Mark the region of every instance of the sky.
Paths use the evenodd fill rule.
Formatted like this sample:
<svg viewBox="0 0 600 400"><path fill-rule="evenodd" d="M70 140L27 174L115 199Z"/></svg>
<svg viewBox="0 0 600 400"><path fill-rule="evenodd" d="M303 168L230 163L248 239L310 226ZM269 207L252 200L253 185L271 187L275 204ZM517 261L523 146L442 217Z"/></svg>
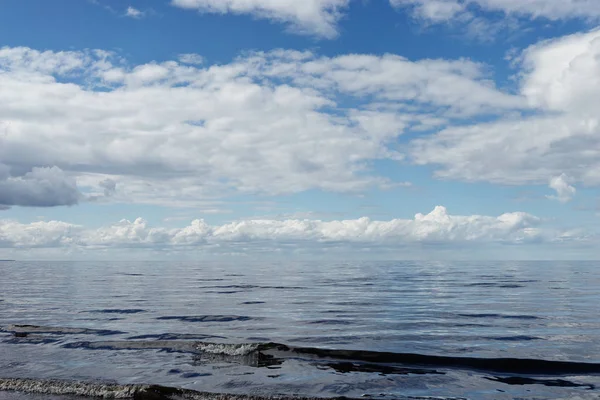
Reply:
<svg viewBox="0 0 600 400"><path fill-rule="evenodd" d="M348 259L600 259L600 114L600 2L596 0L4 0L0 2L0 259L193 259L218 257Z"/></svg>

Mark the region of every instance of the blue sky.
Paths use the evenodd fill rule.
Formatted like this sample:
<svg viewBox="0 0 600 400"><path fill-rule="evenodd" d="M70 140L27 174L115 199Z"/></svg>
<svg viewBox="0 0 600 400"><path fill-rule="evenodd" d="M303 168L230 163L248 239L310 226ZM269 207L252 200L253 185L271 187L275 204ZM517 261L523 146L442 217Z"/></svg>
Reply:
<svg viewBox="0 0 600 400"><path fill-rule="evenodd" d="M0 194L0 258L157 257L264 253L343 257L356 252L388 258L465 257L465 248L482 258L597 258L600 169L600 129L593 105L600 99L600 4L591 1L441 0L217 0L29 0L0 2Z"/></svg>

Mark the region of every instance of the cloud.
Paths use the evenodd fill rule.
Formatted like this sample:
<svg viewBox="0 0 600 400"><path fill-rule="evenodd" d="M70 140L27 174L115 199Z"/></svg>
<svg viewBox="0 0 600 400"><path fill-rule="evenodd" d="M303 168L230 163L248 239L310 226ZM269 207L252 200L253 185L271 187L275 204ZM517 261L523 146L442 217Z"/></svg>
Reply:
<svg viewBox="0 0 600 400"><path fill-rule="evenodd" d="M114 180L110 179L105 179L101 181L100 181L98 185L102 188L103 188L105 197L109 197L115 194L116 192L116 183Z"/></svg>
<svg viewBox="0 0 600 400"><path fill-rule="evenodd" d="M192 53L188 53L186 54L180 54L178 57L179 62L183 64L186 64L199 65L204 63L204 59L201 55Z"/></svg>
<svg viewBox="0 0 600 400"><path fill-rule="evenodd" d="M144 17L146 13L135 8L131 6L129 6L126 10L125 14L123 14L127 17L133 18L136 19L140 19Z"/></svg>
<svg viewBox="0 0 600 400"><path fill-rule="evenodd" d="M552 20L560 20L572 18L591 18L595 19L600 17L600 4L594 0L573 0L567 1L545 0L532 0L528 1L514 0L471 0L470 3L476 4L484 9L492 11L499 11L508 14L514 14L529 18L544 18Z"/></svg>
<svg viewBox="0 0 600 400"><path fill-rule="evenodd" d="M483 41L489 41L495 39L498 35L507 34L514 35L526 29L522 26L533 20L556 21L562 21L575 19L590 22L597 22L600 18L600 3L595 0L572 0L566 1L552 0L408 0L390 0L390 4L396 8L409 11L417 21L425 25L440 24L445 24L464 33L468 36Z"/></svg>
<svg viewBox="0 0 600 400"><path fill-rule="evenodd" d="M203 220L195 220L187 227L171 229L151 226L141 217L133 221L123 220L115 224L96 229L85 229L81 226L55 221L22 224L8 220L0 220L0 245L17 248L38 247L73 247L85 250L129 248L172 249L239 249L266 248L279 249L286 246L310 248L328 247L332 245L351 247L355 246L396 248L415 243L443 244L448 243L501 243L512 244L561 240L561 233L540 228L541 220L534 216L519 212L503 214L497 217L476 215L466 216L451 216L444 207L438 206L428 214L417 214L414 219L395 219L387 221L375 221L365 217L353 220L339 220L327 221L303 219L272 220L266 219L236 221L222 225L209 225Z"/></svg>
<svg viewBox="0 0 600 400"><path fill-rule="evenodd" d="M564 174L560 174L562 175L550 179L549 186L552 189L556 191L557 195L555 196L546 196L550 199L556 200L562 203L567 203L572 199L576 192L575 187L569 185L569 178Z"/></svg>
<svg viewBox="0 0 600 400"><path fill-rule="evenodd" d="M424 20L434 22L446 22L454 18L459 14L466 12L466 4L455 0L390 0L390 4L394 7L412 7L415 16Z"/></svg>
<svg viewBox="0 0 600 400"><path fill-rule="evenodd" d="M530 0L526 1L518 0L390 0L390 4L395 7L411 7L416 16L432 22L444 22L449 21L463 14L472 12L469 10L484 12L501 12L508 16L514 16L531 19L542 18L553 20L560 20L576 18L589 19L598 19L600 15L600 3L594 0L572 0L568 1L552 0Z"/></svg>
<svg viewBox="0 0 600 400"><path fill-rule="evenodd" d="M288 194L314 189L341 192L360 192L374 187L389 188L399 183L379 176L371 164L377 160L402 160L404 155L397 150L396 139L405 132L425 130L477 116L495 116L529 107L525 97L502 92L495 87L486 66L467 60L411 60L395 55L347 55L335 57L320 57L308 52L278 50L266 53L249 53L228 64L200 66L171 61L129 65L115 54L101 50L57 52L20 48L0 48L0 118L11 126L0 139L0 160L10 168L27 171L49 165L56 166L92 192L108 179L119 183L119 189L110 199L121 202L197 206L201 203L236 194Z"/></svg>
<svg viewBox="0 0 600 400"><path fill-rule="evenodd" d="M305 0L301 1L291 0L172 0L171 4L177 7L196 10L202 13L209 13L224 14L228 13L237 14L249 14L259 18L266 18L277 22L289 24L292 31L303 34L307 34L327 38L333 38L338 35L337 22L342 15L342 10L348 6L349 0Z"/></svg>
<svg viewBox="0 0 600 400"><path fill-rule="evenodd" d="M82 227L64 222L54 221L42 221L25 224L10 220L0 220L0 247L7 248L17 248L24 249L45 248L64 247L71 246L82 231Z"/></svg>
<svg viewBox="0 0 600 400"><path fill-rule="evenodd" d="M600 31L595 30L539 43L525 50L517 59L517 65L522 68L519 75L520 83L519 92L536 112L529 115L506 115L490 122L446 127L437 134L415 140L412 144L412 159L419 165L433 164L438 166L437 176L445 178L519 185L532 184L547 185L550 180L563 174L571 179L571 184L578 183L594 186L600 184L600 122L595 105L600 101Z"/></svg>
<svg viewBox="0 0 600 400"><path fill-rule="evenodd" d="M48 207L77 204L80 198L80 193L74 180L66 175L60 168L54 167L49 168L45 167L35 167L30 171L21 176L12 176L9 174L10 168L4 164L0 164L0 206L6 207L15 206Z"/></svg>

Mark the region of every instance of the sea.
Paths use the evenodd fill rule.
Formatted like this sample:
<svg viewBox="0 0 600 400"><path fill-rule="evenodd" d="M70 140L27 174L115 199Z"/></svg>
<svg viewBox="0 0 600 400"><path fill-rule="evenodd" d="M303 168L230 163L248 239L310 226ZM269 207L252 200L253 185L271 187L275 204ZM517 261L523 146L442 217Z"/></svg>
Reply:
<svg viewBox="0 0 600 400"><path fill-rule="evenodd" d="M393 261L387 262L267 261L240 259L235 261L63 262L0 262L0 399L83 399L95 396L131 398L141 385L160 385L178 390L161 394L169 398L200 398L198 393L269 397L338 397L372 399L600 399L600 266L598 262L473 262Z"/></svg>

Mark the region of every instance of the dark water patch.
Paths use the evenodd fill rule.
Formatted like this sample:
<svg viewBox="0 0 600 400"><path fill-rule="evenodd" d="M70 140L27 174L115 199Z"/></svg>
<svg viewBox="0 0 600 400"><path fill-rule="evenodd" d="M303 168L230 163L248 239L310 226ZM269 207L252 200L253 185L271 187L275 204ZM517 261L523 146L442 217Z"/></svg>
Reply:
<svg viewBox="0 0 600 400"><path fill-rule="evenodd" d="M472 318L488 318L509 319L532 320L542 319L544 318L536 316L530 315L512 315L508 314L488 313L475 313L471 314L468 313L464 314L456 314L461 317Z"/></svg>
<svg viewBox="0 0 600 400"><path fill-rule="evenodd" d="M356 311L347 310L343 310L336 309L332 310L326 310L318 312L321 314L349 314L354 312Z"/></svg>
<svg viewBox="0 0 600 400"><path fill-rule="evenodd" d="M101 330L81 328L58 327L54 327L31 325L10 325L4 328L0 328L1 331L12 333L23 333L54 334L60 335L67 334L90 334L104 336L122 334L125 332L113 330Z"/></svg>
<svg viewBox="0 0 600 400"><path fill-rule="evenodd" d="M158 320L177 320L187 322L224 322L243 321L247 321L257 319L252 317L247 316L225 315L202 315L200 316L164 316L155 318Z"/></svg>
<svg viewBox="0 0 600 400"><path fill-rule="evenodd" d="M128 340L139 340L152 339L161 341L180 340L200 340L200 341L208 339L227 339L222 336L213 335L197 334L190 334L168 333L164 333L162 334L149 334L133 336L128 338Z"/></svg>
<svg viewBox="0 0 600 400"><path fill-rule="evenodd" d="M267 302L263 301L245 301L247 302L243 302L240 304L247 305L264 304Z"/></svg>
<svg viewBox="0 0 600 400"><path fill-rule="evenodd" d="M138 273L118 273L115 275L130 276L144 276L144 274Z"/></svg>
<svg viewBox="0 0 600 400"><path fill-rule="evenodd" d="M53 337L43 335L35 334L31 334L20 332L16 332L12 337L8 339L3 341L3 343L12 344L35 344L35 345L56 343L60 341L60 339Z"/></svg>
<svg viewBox="0 0 600 400"><path fill-rule="evenodd" d="M198 288L203 289L238 289L243 290L264 289L289 290L302 290L307 289L306 287L294 286L265 286L261 285L241 284L234 284L230 285L221 285L201 286Z"/></svg>
<svg viewBox="0 0 600 400"><path fill-rule="evenodd" d="M179 374L183 372L179 369L171 369L166 373L171 374Z"/></svg>
<svg viewBox="0 0 600 400"><path fill-rule="evenodd" d="M484 378L492 381L504 383L510 385L542 385L552 387L580 387L585 388L589 390L594 390L596 386L592 384L576 383L571 381L560 379L547 380L522 377L484 377Z"/></svg>
<svg viewBox="0 0 600 400"><path fill-rule="evenodd" d="M196 281L201 282L209 282L222 281L226 280L223 278L199 278L201 279L196 279Z"/></svg>
<svg viewBox="0 0 600 400"><path fill-rule="evenodd" d="M262 286L259 288L264 289L268 289L287 290L303 290L307 289L306 287L298 286Z"/></svg>
<svg viewBox="0 0 600 400"><path fill-rule="evenodd" d="M439 368L454 368L479 370L506 373L522 374L559 375L585 373L600 373L600 363L590 363L559 361L552 361L540 359L494 358L458 357L428 355L412 353L399 353L353 350L339 350L316 348L292 347L274 343L259 345L258 350L267 354L271 354L277 357L283 358L295 355L307 355L323 359L346 360L358 361L370 363L418 365L423 366L433 366Z"/></svg>
<svg viewBox="0 0 600 400"><path fill-rule="evenodd" d="M241 285L234 284L230 285L221 285L201 286L198 288L203 289L246 289L244 290L255 289L260 288L260 286L252 285Z"/></svg>
<svg viewBox="0 0 600 400"><path fill-rule="evenodd" d="M238 291L206 291L205 293L222 294L232 294L241 293L245 291L241 291L237 290Z"/></svg>
<svg viewBox="0 0 600 400"><path fill-rule="evenodd" d="M330 325L353 325L352 321L343 320L329 319L323 319L321 320L311 321L307 323L309 324Z"/></svg>
<svg viewBox="0 0 600 400"><path fill-rule="evenodd" d="M475 283L461 284L461 286L468 287L495 287L499 284L498 283L492 282L479 282Z"/></svg>
<svg viewBox="0 0 600 400"><path fill-rule="evenodd" d="M510 336L490 337L486 337L484 338L488 340L503 341L525 341L540 340L544 340L543 338L531 336L521 335L517 335L515 336Z"/></svg>
<svg viewBox="0 0 600 400"><path fill-rule="evenodd" d="M212 376L212 374L210 373L201 373L194 372L190 372L186 373L180 374L181 378L187 378L185 379L201 377Z"/></svg>
<svg viewBox="0 0 600 400"><path fill-rule="evenodd" d="M478 287L499 288L522 288L526 286L516 282L479 282L477 283L463 284L459 284L459 286L468 287Z"/></svg>
<svg viewBox="0 0 600 400"><path fill-rule="evenodd" d="M87 311L87 312L92 313L96 313L115 314L134 314L146 312L148 311L141 309L101 309L99 310L95 310Z"/></svg>
<svg viewBox="0 0 600 400"><path fill-rule="evenodd" d="M415 374L419 375L432 374L444 375L445 373L434 370L413 368L404 368L385 365L362 363L341 362L337 363L332 363L324 364L324 366L333 369L337 372L344 373L356 372L371 373L377 373L383 375L404 375Z"/></svg>

